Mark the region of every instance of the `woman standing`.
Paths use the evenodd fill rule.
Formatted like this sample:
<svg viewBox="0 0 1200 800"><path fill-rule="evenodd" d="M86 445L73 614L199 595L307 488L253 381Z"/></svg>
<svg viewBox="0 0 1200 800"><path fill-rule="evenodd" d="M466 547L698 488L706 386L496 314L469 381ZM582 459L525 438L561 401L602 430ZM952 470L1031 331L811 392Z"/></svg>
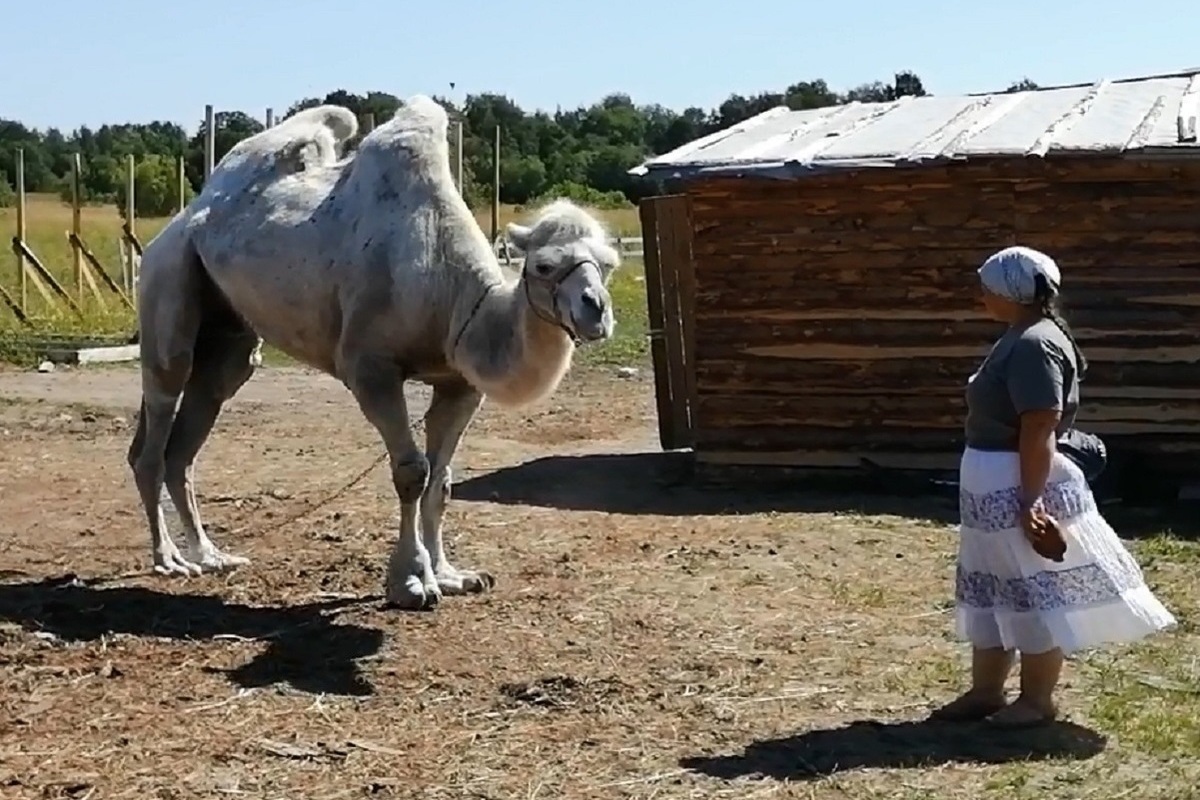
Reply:
<svg viewBox="0 0 1200 800"><path fill-rule="evenodd" d="M1134 641L1174 625L1175 619L1146 586L1141 570L1100 513L1081 469L1057 451L1057 439L1073 425L1079 401L1079 382L1088 366L1059 310L1060 271L1051 257L1027 247L1009 247L988 258L978 270L986 312L1008 326L967 384L966 448L960 466L960 538L956 579L956 631L973 646L971 689L933 714L935 720L986 720L1010 727L1050 722L1058 715L1053 697L1066 653L1107 643ZM1039 556L1031 544L1056 524L1067 547L1062 562ZM1020 695L1008 705L1004 687L1018 651L1021 659Z"/></svg>

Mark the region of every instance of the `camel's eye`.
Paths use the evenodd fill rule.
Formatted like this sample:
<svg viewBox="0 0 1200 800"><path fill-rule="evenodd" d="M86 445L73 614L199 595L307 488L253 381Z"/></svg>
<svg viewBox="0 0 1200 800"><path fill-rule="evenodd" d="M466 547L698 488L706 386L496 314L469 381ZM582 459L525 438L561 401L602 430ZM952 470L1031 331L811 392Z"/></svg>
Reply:
<svg viewBox="0 0 1200 800"><path fill-rule="evenodd" d="M554 264L547 262L540 262L535 265L535 270L537 274L544 277L550 275L554 270Z"/></svg>

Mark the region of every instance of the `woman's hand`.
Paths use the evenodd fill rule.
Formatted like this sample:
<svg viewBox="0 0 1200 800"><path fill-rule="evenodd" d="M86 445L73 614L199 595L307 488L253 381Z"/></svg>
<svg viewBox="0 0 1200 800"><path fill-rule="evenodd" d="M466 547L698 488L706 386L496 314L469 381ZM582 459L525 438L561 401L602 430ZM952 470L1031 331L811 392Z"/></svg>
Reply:
<svg viewBox="0 0 1200 800"><path fill-rule="evenodd" d="M1023 507L1019 514L1019 520L1026 537L1033 544L1044 535L1046 527L1045 522L1047 517L1039 501L1031 505Z"/></svg>
<svg viewBox="0 0 1200 800"><path fill-rule="evenodd" d="M1066 548L1066 543L1056 521L1044 508L1039 501L1029 506L1023 506L1019 514L1020 524L1027 539L1035 551L1044 558L1057 562L1062 562Z"/></svg>

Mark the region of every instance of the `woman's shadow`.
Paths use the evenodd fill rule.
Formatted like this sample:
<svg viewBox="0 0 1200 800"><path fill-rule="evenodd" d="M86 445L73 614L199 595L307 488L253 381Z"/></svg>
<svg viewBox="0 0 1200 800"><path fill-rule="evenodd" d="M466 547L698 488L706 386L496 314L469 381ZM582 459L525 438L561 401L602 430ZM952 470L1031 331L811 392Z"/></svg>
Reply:
<svg viewBox="0 0 1200 800"><path fill-rule="evenodd" d="M683 768L726 780L752 776L788 780L815 780L838 773L860 769L908 769L935 766L953 762L987 764L1056 759L1084 760L1101 753L1107 744L1105 736L1073 723L1060 721L1043 727L1020 730L999 730L982 723L969 725L921 720L904 722L858 721L837 729L819 729L784 738L754 742L741 755L688 757L679 762Z"/></svg>
<svg viewBox="0 0 1200 800"><path fill-rule="evenodd" d="M102 588L99 581L84 581L71 574L59 577L16 583L0 583L0 620L16 623L24 629L69 642L97 641L114 633L188 641L223 639L258 641L266 645L262 652L244 665L224 672L230 681L242 687L259 687L282 682L307 693L361 696L373 694L373 688L358 668L357 659L376 654L382 645L383 635L378 629L333 622L337 609L359 604L364 600L340 600L284 606L252 606L227 602L215 595L173 594L135 586Z"/></svg>

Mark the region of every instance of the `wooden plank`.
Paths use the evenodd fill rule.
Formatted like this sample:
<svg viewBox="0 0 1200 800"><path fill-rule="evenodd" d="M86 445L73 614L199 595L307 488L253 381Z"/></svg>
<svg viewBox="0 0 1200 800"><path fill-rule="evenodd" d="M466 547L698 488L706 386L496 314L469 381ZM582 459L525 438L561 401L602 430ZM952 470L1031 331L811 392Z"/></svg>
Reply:
<svg viewBox="0 0 1200 800"><path fill-rule="evenodd" d="M658 265L662 289L664 320L664 334L669 375L671 380L672 422L677 447L690 447L693 442L691 435L692 425L685 353L685 330L683 324L684 311L680 299L680 273L679 254L681 250L678 240L682 234L679 227L687 224L686 197L681 195L667 195L656 198L655 212L658 246Z"/></svg>
<svg viewBox="0 0 1200 800"><path fill-rule="evenodd" d="M695 375L693 361L695 349L695 309L696 283L692 260L691 247L692 225L689 201L685 195L665 196L658 213L658 228L660 247L660 265L668 265L675 284L674 294L665 294L668 309L674 309L677 315L679 332L678 353L682 383L683 408L687 422L686 431L691 431L696 424L695 417L697 412ZM692 442L690 435L686 439L688 447Z"/></svg>
<svg viewBox="0 0 1200 800"><path fill-rule="evenodd" d="M79 306L70 296L23 240L14 237L12 244L14 251L23 256L26 266L32 268L31 275L35 275L50 286L54 293L78 315L82 317L82 311ZM47 292L43 293L48 303L54 303ZM45 287L35 278L34 283L44 291Z"/></svg>
<svg viewBox="0 0 1200 800"><path fill-rule="evenodd" d="M82 163L80 153L74 153L71 172L72 206L72 228L66 235L71 245L74 275L76 279L78 303L82 306L85 301L85 287L90 290L93 297L101 308L105 308L103 297L93 275L86 267L81 249L82 219L82 190L81 183Z"/></svg>
<svg viewBox="0 0 1200 800"><path fill-rule="evenodd" d="M131 310L135 307L123 290L108 273L95 255L81 238L71 232L69 236L72 247L81 253L85 261L85 271L89 268L97 274L108 288L112 292Z"/></svg>
<svg viewBox="0 0 1200 800"><path fill-rule="evenodd" d="M649 325L650 348L655 379L655 392L660 446L665 450L673 450L682 447L672 411L674 404L669 363L666 348L666 325L663 307L663 290L659 263L659 247L657 223L658 197L649 197L638 203L644 246L644 267Z"/></svg>
<svg viewBox="0 0 1200 800"><path fill-rule="evenodd" d="M0 302L7 306L14 315L22 324L32 327L32 324L22 307L12 295L0 283Z"/></svg>
<svg viewBox="0 0 1200 800"><path fill-rule="evenodd" d="M776 452L698 451L695 456L696 462L703 465L788 467L821 469L862 467L864 459L882 468L909 470L956 470L961 458L961 450L948 450L944 452L916 454L902 450L864 454L844 451L822 450L793 450Z"/></svg>
<svg viewBox="0 0 1200 800"><path fill-rule="evenodd" d="M140 345L129 345L75 348L57 348L47 349L46 358L54 363L83 365L101 363L113 363L135 361L140 358Z"/></svg>

